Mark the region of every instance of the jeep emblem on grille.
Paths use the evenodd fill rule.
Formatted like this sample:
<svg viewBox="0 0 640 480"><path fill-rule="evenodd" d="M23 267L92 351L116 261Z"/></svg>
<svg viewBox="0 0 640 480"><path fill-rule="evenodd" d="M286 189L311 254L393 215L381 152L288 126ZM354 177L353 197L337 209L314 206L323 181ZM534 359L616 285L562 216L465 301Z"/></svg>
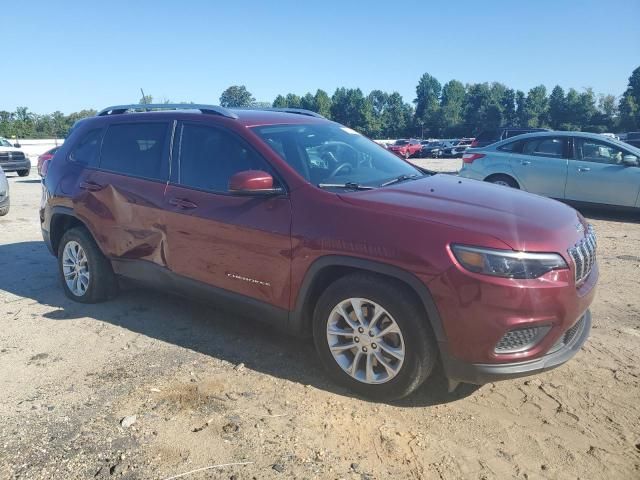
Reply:
<svg viewBox="0 0 640 480"><path fill-rule="evenodd" d="M582 233L584 230L584 226L581 224L583 223L579 223L575 225L576 230L578 233Z"/></svg>

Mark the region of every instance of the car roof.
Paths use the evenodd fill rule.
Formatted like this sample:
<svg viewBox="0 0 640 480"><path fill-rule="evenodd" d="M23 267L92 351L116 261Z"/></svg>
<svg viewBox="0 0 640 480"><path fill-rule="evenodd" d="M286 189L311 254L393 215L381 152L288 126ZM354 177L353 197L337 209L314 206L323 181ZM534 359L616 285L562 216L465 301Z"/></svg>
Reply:
<svg viewBox="0 0 640 480"><path fill-rule="evenodd" d="M103 123L97 119L104 119L105 123L111 123L115 121L133 122L142 121L146 118L164 118L171 120L177 117L181 119L210 117L235 122L242 126L248 127L266 125L289 124L317 124L330 122L334 123L314 112L298 109L278 109L224 108L211 106L210 110L198 105L191 106L187 105L179 105L184 108L177 108L164 110L140 111L127 111L126 107L135 107L123 105L124 106L108 107L94 117L89 117L78 121L76 126L87 121ZM146 106L139 106L140 109Z"/></svg>
<svg viewBox="0 0 640 480"><path fill-rule="evenodd" d="M534 132L515 136L492 144L485 147L481 147L476 150L480 150L489 148L494 149L503 145L516 141L524 140L532 138L555 136L569 136L583 138L588 138L606 141L612 143L617 144L624 148L629 149L639 150L638 148L624 142L622 142L611 137L605 136L598 133L574 131L556 131L551 130L547 131Z"/></svg>

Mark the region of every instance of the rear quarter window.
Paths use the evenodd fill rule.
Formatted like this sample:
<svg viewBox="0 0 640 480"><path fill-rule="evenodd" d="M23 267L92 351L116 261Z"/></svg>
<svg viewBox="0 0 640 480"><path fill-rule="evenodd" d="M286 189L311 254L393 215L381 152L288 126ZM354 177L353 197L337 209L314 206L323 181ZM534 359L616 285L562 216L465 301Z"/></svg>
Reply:
<svg viewBox="0 0 640 480"><path fill-rule="evenodd" d="M168 176L167 141L169 124L165 122L114 124L109 126L104 136L100 158L100 168L117 173L155 180L167 180Z"/></svg>
<svg viewBox="0 0 640 480"><path fill-rule="evenodd" d="M96 128L88 131L83 135L79 139L72 148L68 156L69 161L77 164L95 166L97 163L102 135L103 128ZM48 151L53 154L58 148Z"/></svg>

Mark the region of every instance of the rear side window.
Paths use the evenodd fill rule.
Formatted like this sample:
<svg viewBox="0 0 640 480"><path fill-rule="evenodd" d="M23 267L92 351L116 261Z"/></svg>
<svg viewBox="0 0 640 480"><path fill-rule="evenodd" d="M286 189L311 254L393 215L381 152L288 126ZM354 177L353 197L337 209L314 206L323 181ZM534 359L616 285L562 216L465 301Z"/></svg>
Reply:
<svg viewBox="0 0 640 480"><path fill-rule="evenodd" d="M96 165L100 148L100 142L102 134L102 128L98 128L90 130L84 134L74 146L68 156L69 161L84 165ZM51 153L58 149L54 149L49 152Z"/></svg>
<svg viewBox="0 0 640 480"><path fill-rule="evenodd" d="M168 176L168 162L166 152L167 143L168 123L153 123L140 123L118 124L111 125L105 134L101 151L100 168L118 173L154 180L166 180Z"/></svg>
<svg viewBox="0 0 640 480"><path fill-rule="evenodd" d="M273 171L263 158L232 133L222 129L205 125L184 123L180 125L176 133L178 165L177 180L179 184L184 186L216 193L228 193L229 180L234 174L248 170L261 170L274 175ZM174 147L174 159L176 156L176 147Z"/></svg>
<svg viewBox="0 0 640 480"><path fill-rule="evenodd" d="M497 148L498 150L508 152L517 152L521 151L521 149L522 141L513 141L508 143L507 143Z"/></svg>
<svg viewBox="0 0 640 480"><path fill-rule="evenodd" d="M544 138L537 138L525 142L522 151L523 154L528 155L540 156L558 158L563 158L565 157L564 153L565 139L561 137L546 137Z"/></svg>

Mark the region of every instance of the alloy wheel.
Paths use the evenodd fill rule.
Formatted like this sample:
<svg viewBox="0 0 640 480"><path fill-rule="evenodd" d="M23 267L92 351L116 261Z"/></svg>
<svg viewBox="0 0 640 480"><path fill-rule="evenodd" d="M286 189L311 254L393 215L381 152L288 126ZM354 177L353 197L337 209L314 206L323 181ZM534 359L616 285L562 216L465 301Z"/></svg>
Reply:
<svg viewBox="0 0 640 480"><path fill-rule="evenodd" d="M388 382L398 374L403 364L405 356L405 344L401 330L394 318L379 304L364 298L349 298L336 305L330 314L327 324L327 341L334 359L342 369L354 379L367 384L380 384Z"/></svg>
<svg viewBox="0 0 640 480"><path fill-rule="evenodd" d="M89 286L90 278L88 259L84 250L78 242L72 240L67 243L63 251L62 264L63 273L65 282L68 288L75 296L80 297L84 296Z"/></svg>

